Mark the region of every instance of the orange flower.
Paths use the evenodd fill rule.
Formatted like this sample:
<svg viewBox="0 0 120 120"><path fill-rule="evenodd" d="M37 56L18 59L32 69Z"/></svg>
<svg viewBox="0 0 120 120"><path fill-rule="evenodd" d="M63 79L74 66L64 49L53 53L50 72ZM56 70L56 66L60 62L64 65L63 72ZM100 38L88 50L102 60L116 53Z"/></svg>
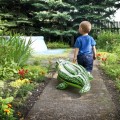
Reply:
<svg viewBox="0 0 120 120"><path fill-rule="evenodd" d="M7 104L8 106L8 108L12 108L12 105L11 104Z"/></svg>
<svg viewBox="0 0 120 120"><path fill-rule="evenodd" d="M22 69L21 68L18 72L19 75L23 78L24 78L25 74L29 73L28 72L28 70Z"/></svg>
<svg viewBox="0 0 120 120"><path fill-rule="evenodd" d="M102 62L103 60L104 62L108 59L106 58L102 58Z"/></svg>
<svg viewBox="0 0 120 120"><path fill-rule="evenodd" d="M4 112L9 115L10 114L10 110L8 109L4 109Z"/></svg>
<svg viewBox="0 0 120 120"><path fill-rule="evenodd" d="M98 57L100 57L102 55L99 53L95 55Z"/></svg>

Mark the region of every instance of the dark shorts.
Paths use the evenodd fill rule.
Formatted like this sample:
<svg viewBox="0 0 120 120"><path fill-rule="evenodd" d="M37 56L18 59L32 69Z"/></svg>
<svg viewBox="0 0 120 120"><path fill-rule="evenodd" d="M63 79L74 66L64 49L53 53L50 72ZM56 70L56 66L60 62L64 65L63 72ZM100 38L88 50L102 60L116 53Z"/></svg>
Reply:
<svg viewBox="0 0 120 120"><path fill-rule="evenodd" d="M79 55L77 56L77 60L78 64L83 66L87 71L91 72L93 68L93 54L89 54L85 55Z"/></svg>

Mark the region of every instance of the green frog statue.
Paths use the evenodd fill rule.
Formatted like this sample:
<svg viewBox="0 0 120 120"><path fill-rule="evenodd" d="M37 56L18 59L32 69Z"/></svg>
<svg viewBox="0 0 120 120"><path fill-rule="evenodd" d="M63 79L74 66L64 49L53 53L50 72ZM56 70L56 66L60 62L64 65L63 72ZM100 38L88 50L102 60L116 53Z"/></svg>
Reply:
<svg viewBox="0 0 120 120"><path fill-rule="evenodd" d="M80 91L78 92L83 93L88 92L90 89L91 88L90 81L91 80L93 79L93 75L92 77L91 73L87 72L84 67L83 67L79 65L66 60L60 59L62 60L59 60L56 62L57 66L57 70L58 74L57 79L61 81L61 82L56 88L61 90L66 89L69 85L80 89Z"/></svg>

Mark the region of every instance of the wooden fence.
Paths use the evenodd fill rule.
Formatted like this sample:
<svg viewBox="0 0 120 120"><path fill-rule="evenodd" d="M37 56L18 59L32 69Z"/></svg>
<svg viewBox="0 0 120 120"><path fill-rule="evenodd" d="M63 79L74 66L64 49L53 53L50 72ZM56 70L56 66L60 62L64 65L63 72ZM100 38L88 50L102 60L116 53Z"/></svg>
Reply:
<svg viewBox="0 0 120 120"><path fill-rule="evenodd" d="M120 21L116 21L112 22L108 21L100 21L97 23L93 24L92 28L94 32L100 32L102 30L108 30L113 32L117 32L120 33Z"/></svg>

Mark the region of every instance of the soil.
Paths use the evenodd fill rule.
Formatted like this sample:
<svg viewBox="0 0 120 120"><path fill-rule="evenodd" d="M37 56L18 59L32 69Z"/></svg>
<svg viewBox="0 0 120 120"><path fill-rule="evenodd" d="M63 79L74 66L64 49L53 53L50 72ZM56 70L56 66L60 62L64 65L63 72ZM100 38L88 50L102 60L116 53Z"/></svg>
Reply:
<svg viewBox="0 0 120 120"><path fill-rule="evenodd" d="M112 100L117 110L118 115L116 120L120 120L120 113L119 115L120 111L120 91L118 91L115 85L115 81L108 77L104 72L102 72L104 71L99 68L101 75L102 78L105 84L108 91L111 95Z"/></svg>
<svg viewBox="0 0 120 120"><path fill-rule="evenodd" d="M23 110L22 108L22 113L24 113L24 115L22 116L26 117L28 113L38 99L45 88L45 87L49 82L52 78L47 78L44 82L40 83L39 87L34 90L31 95L26 101ZM120 91L119 93L115 86L114 81L111 79L106 75L104 73L101 69L99 69L101 74L101 76L107 88L107 89L111 95L112 97L113 102L115 105L118 112L119 114L120 112ZM119 120L120 118L120 113L117 118L119 118L116 120Z"/></svg>
<svg viewBox="0 0 120 120"><path fill-rule="evenodd" d="M33 106L37 100L38 100L44 89L49 82L52 78L47 78L42 82L41 82L37 88L33 91L32 91L26 101L23 105L19 110L22 114L23 115L19 118L23 117L21 118L25 118L30 110Z"/></svg>

